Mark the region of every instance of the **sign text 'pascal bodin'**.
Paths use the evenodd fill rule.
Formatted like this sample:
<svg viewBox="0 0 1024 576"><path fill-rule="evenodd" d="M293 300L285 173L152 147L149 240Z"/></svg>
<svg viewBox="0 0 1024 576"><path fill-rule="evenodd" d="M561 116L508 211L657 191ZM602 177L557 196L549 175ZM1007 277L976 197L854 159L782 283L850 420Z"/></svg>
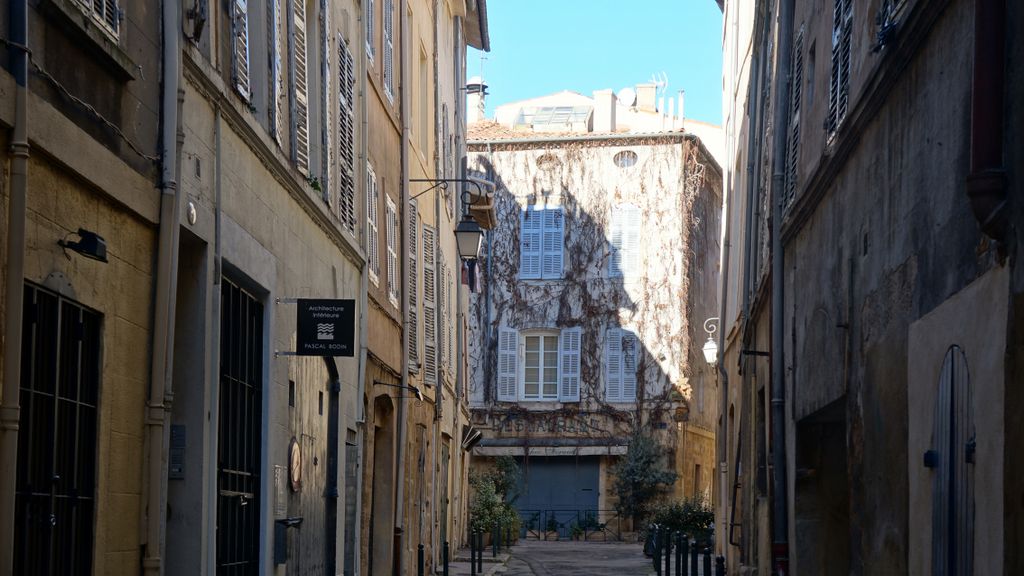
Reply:
<svg viewBox="0 0 1024 576"><path fill-rule="evenodd" d="M297 304L297 355L331 356L354 356L354 300L314 299L298 299Z"/></svg>

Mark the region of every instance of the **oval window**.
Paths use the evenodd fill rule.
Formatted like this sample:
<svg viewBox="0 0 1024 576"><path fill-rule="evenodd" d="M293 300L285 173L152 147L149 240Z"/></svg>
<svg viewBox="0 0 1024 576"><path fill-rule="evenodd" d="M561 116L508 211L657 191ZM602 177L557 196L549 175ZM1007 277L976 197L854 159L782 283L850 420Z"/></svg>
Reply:
<svg viewBox="0 0 1024 576"><path fill-rule="evenodd" d="M628 150L617 152L613 159L615 165L621 168L626 168L634 166L637 161L637 155L634 151Z"/></svg>
<svg viewBox="0 0 1024 576"><path fill-rule="evenodd" d="M553 154L547 153L549 154L543 154L536 159L536 166L542 170L548 171L557 169L560 165L560 160Z"/></svg>

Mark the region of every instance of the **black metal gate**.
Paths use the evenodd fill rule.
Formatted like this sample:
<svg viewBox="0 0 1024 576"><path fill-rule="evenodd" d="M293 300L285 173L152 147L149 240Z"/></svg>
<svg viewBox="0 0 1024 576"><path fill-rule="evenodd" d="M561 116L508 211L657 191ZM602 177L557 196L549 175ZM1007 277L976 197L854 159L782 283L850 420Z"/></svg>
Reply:
<svg viewBox="0 0 1024 576"><path fill-rule="evenodd" d="M99 314L39 287L25 285L22 366L20 393L21 411L17 469L15 551L14 573L39 575L62 574L90 575L92 566L93 526L96 467L97 411L101 356L100 346L101 318Z"/></svg>
<svg viewBox="0 0 1024 576"><path fill-rule="evenodd" d="M222 279L220 383L219 398L217 545L217 575L240 576L257 575L259 567L260 476L261 461L263 338L263 305L254 297L227 279Z"/></svg>

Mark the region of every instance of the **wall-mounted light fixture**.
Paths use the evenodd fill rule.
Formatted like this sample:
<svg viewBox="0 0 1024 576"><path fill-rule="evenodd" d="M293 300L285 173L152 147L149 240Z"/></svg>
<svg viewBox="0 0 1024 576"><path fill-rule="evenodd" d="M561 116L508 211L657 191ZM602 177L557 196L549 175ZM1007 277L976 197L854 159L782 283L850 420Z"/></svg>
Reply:
<svg viewBox="0 0 1024 576"><path fill-rule="evenodd" d="M484 233L480 226L473 218L470 213L470 207L472 200L470 192L464 189L461 196L462 210L462 218L455 230L456 242L459 255L462 260L474 260L479 258ZM469 184L476 187L479 195L483 196L483 185L488 183L477 178L465 178L435 179L427 178L425 179L410 179L410 182L426 182L434 184L411 198L416 198L437 188L447 191L449 183Z"/></svg>
<svg viewBox="0 0 1024 576"><path fill-rule="evenodd" d="M77 233L80 238L80 241L67 241L64 239L58 240L58 245L66 250L70 249L88 258L106 263L108 262L106 255L106 243L104 239L94 232L79 228Z"/></svg>
<svg viewBox="0 0 1024 576"><path fill-rule="evenodd" d="M705 359L707 363L713 365L717 363L718 355L718 346L714 339L713 334L718 330L719 317L708 318L704 323L704 329L709 336L702 349Z"/></svg>

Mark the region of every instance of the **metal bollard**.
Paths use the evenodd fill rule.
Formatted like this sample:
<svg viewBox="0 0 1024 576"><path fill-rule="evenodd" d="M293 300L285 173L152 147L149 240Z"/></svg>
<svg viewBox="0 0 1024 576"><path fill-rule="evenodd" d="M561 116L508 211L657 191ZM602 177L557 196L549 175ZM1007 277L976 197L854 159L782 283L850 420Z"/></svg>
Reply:
<svg viewBox="0 0 1024 576"><path fill-rule="evenodd" d="M470 542L471 562L471 576L476 576L476 535L475 531L471 531L469 537Z"/></svg>
<svg viewBox="0 0 1024 576"><path fill-rule="evenodd" d="M425 568L424 545L419 543L417 551L417 576L425 576Z"/></svg>
<svg viewBox="0 0 1024 576"><path fill-rule="evenodd" d="M671 576L671 567L672 545L672 532L666 527L663 534L663 540L665 544L664 559L664 572L665 576Z"/></svg>
<svg viewBox="0 0 1024 576"><path fill-rule="evenodd" d="M480 574L483 574L483 558L484 548L483 531L479 530L477 535L478 541L478 555L477 557L478 563L477 567Z"/></svg>
<svg viewBox="0 0 1024 576"><path fill-rule="evenodd" d="M683 535L678 531L674 533L675 543L676 576L684 576L683 572L685 568L685 552Z"/></svg>
<svg viewBox="0 0 1024 576"><path fill-rule="evenodd" d="M699 555L699 548L696 541L694 541L691 549L690 566L690 571L693 576L696 576L698 573Z"/></svg>
<svg viewBox="0 0 1024 576"><path fill-rule="evenodd" d="M715 576L726 576L725 557L723 556L717 556L716 561Z"/></svg>
<svg viewBox="0 0 1024 576"><path fill-rule="evenodd" d="M652 528L653 533L654 559L654 565L657 576L662 576L661 559L662 554L661 541L661 534L660 529L656 524ZM666 574L665 576L670 576Z"/></svg>
<svg viewBox="0 0 1024 576"><path fill-rule="evenodd" d="M703 560L703 574L707 575L711 575L711 565L712 567L711 559L712 555L710 546L705 548Z"/></svg>
<svg viewBox="0 0 1024 576"><path fill-rule="evenodd" d="M443 544L442 553L442 560L443 576L449 576L449 542L445 541Z"/></svg>
<svg viewBox="0 0 1024 576"><path fill-rule="evenodd" d="M689 537L685 534L680 534L680 548L677 569L677 576L685 576L686 571L686 564L688 560L690 547L689 544Z"/></svg>
<svg viewBox="0 0 1024 576"><path fill-rule="evenodd" d="M500 532L500 527L496 522L492 530L492 558L496 558L498 550L499 545L498 541Z"/></svg>

